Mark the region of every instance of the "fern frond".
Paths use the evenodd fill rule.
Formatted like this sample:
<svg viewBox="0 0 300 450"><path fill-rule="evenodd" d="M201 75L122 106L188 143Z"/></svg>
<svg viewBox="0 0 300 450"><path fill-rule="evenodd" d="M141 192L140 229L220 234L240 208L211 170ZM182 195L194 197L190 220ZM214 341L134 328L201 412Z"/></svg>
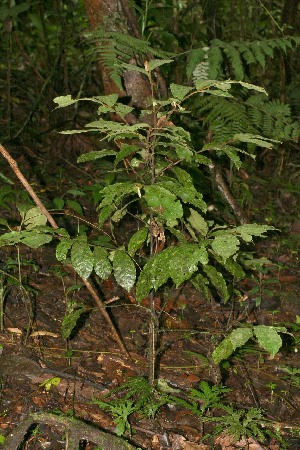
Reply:
<svg viewBox="0 0 300 450"><path fill-rule="evenodd" d="M223 53L220 47L219 46L214 44L215 41L213 41L213 44L211 48L210 48L208 52L209 70L209 77L207 78L214 80L220 78L222 74L222 69L221 69L223 61Z"/></svg>
<svg viewBox="0 0 300 450"><path fill-rule="evenodd" d="M225 53L227 56L230 62L236 79L239 80L243 80L244 78L244 70L240 52L238 48L236 47L236 43L234 42L229 45L225 47Z"/></svg>
<svg viewBox="0 0 300 450"><path fill-rule="evenodd" d="M300 38L291 36L289 37L265 40L259 40L251 42L236 42L226 43L217 39L212 41L212 45L208 52L208 59L210 67L209 74L209 78L214 79L220 79L223 75L221 67L227 63L230 67L235 77L240 80L243 80L245 75L244 70L244 63L248 64L259 64L264 70L266 65L266 57L274 58L274 51L277 50L286 54L288 50L295 50L300 44Z"/></svg>
<svg viewBox="0 0 300 450"><path fill-rule="evenodd" d="M251 49L256 58L256 62L260 64L263 69L265 69L266 60L266 56L262 49L260 40L251 44Z"/></svg>
<svg viewBox="0 0 300 450"><path fill-rule="evenodd" d="M159 58L166 59L175 55L172 54L159 49L152 48L148 42L144 40L135 38L132 36L118 32L109 32L99 28L98 30L86 36L91 43L98 43L88 52L95 55L96 54L105 68L109 71L110 76L120 89L122 87L121 74L124 69L124 65L129 62L132 57L139 56L143 58L149 59L149 55Z"/></svg>
<svg viewBox="0 0 300 450"><path fill-rule="evenodd" d="M188 79L190 78L200 63L201 64L207 57L207 53L208 47L204 47L206 48L201 48L193 49L189 51L186 63L186 74Z"/></svg>

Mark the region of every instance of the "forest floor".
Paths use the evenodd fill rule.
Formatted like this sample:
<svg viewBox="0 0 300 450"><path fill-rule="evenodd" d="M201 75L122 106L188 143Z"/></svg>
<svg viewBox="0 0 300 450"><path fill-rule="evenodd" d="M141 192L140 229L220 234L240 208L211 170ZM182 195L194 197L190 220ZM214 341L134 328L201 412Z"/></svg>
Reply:
<svg viewBox="0 0 300 450"><path fill-rule="evenodd" d="M207 357L224 332L239 323L284 326L294 335L283 333L283 348L274 358L252 343L244 346L222 368L222 384L231 390L225 395L227 403L243 409L260 408L272 434L264 443L257 436L234 443L233 438L215 429L213 422L203 420L182 404L164 403L152 419L136 412L129 415L130 429L125 419L125 437L134 446L141 449L206 450L212 449L227 450L239 448L279 450L285 448L300 449L300 362L298 353L300 338L300 290L299 267L300 226L299 172L296 161L292 168L283 162L283 169L266 164L260 171L245 173L235 179L240 189L238 195L252 222L273 224L281 230L250 249L255 258L266 258L270 261L259 265L236 287L242 294L232 303L224 304L218 299L206 300L188 283L179 290L169 289L164 296L164 304L157 304L160 321L158 352L158 375L162 391L188 401L191 388L197 389L202 380L215 385L217 378L214 368ZM20 446L4 447L9 450L72 449L71 435L80 425L70 426L66 433L55 419L55 415L79 419L109 433L116 434L116 422L111 412L94 403L98 399L105 401L112 390L135 377L147 377L149 362L147 353L148 327L147 305L137 305L110 279L99 286L108 310L130 355L123 355L99 309L74 274L57 262L52 244L33 250L26 248L1 248L0 287L7 283L7 292L1 309L4 313L4 321L0 336L1 349L0 364L0 432L8 437L32 413L40 414L40 420L35 417L25 439L23 429L18 436ZM75 168L76 160L71 151L62 157L58 168L49 152L14 148L12 153L36 190L46 204L68 190L82 190L96 173L88 163L83 169ZM85 305L86 311L77 324L70 340L63 340L61 332L63 319L72 300ZM96 449L95 442L83 432L80 449ZM124 223L114 233L130 234L131 223ZM117 450L126 447L112 438L111 443L103 447ZM3 204L0 216L12 219L10 210ZM14 178L2 164L1 168L9 178ZM113 398L121 398L122 391L114 393ZM88 221L98 222L96 217L87 217ZM52 414L52 420L43 416L46 412ZM77 221L74 217L72 224L76 230ZM279 434L285 439L280 443ZM203 441L205 435L211 437Z"/></svg>

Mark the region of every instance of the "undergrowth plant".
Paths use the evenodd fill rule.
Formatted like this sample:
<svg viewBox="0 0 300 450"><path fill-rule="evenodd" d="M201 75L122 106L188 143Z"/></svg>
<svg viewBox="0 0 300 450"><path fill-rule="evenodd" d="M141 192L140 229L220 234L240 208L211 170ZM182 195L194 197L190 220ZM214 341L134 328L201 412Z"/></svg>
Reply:
<svg viewBox="0 0 300 450"><path fill-rule="evenodd" d="M72 237L66 229L52 229L46 225L46 218L37 207L19 206L22 221L18 230L11 229L0 237L0 245L24 244L34 248L47 244L54 238L60 238L56 250L56 258L63 263L70 261L78 274L86 280L94 272L103 281L113 274L117 283L134 297L138 303L148 297L149 303L149 383L153 386L156 375L156 348L158 321L154 303L154 292L171 283L177 288L189 281L209 298L212 287L226 304L231 297L230 279L240 279L245 275L238 258L241 243L251 243L254 237L262 237L274 227L268 225L248 224L238 226L217 224L206 216L208 206L193 177L193 170L213 165L212 155L227 157L237 169L242 165L240 154L248 154L248 146L271 148L275 141L271 138L256 134L239 132L222 142L218 139L201 146L193 143L189 132L181 126L175 125L177 117L190 115L186 105L194 98L233 98L235 91L255 92L259 95L267 95L263 88L241 81L223 81L196 79L193 86L170 84L170 98L163 100L156 99L155 71L160 65L171 64L172 60L155 60L146 61L144 68L130 65L130 70L138 70L148 80L153 94L148 100L149 108L140 112L139 122L129 124L127 117L135 108L119 102L117 94L72 100L71 95L55 98L58 109L85 101L96 103L98 118L80 130L68 130L65 134L92 132L108 147L81 155L78 163L103 159L113 160L115 175L110 184L99 188L98 221L99 236L93 240L85 231ZM212 356L216 364L227 357L251 338L255 338L267 350L275 354L281 346L280 332L286 332L285 328L256 326L237 328L216 348ZM132 222L132 232L127 242L118 242L113 229L127 219ZM1 219L1 225L10 228L8 221ZM110 115L117 117L117 121L110 119Z"/></svg>

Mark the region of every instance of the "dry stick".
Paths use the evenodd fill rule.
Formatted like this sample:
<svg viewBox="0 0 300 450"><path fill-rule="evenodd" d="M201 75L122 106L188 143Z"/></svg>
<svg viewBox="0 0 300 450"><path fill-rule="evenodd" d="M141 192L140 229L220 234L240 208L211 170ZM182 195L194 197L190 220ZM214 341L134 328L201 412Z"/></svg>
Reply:
<svg viewBox="0 0 300 450"><path fill-rule="evenodd" d="M54 229L58 229L59 228L57 224L49 212L45 207L32 188L18 167L17 163L11 156L7 150L0 144L0 152L3 156L8 162L17 177L23 185L36 204L40 209ZM81 278L84 284L93 298L110 328L114 338L125 355L129 356L128 352L125 347L110 317L106 310L104 302L100 299L97 293L89 281L81 276ZM74 271L74 269L72 265L69 264L66 266Z"/></svg>

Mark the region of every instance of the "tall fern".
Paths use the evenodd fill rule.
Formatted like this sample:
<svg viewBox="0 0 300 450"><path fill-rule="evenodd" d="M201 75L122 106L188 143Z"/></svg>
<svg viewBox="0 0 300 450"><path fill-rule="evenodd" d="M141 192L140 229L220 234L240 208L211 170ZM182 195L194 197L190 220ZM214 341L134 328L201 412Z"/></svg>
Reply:
<svg viewBox="0 0 300 450"><path fill-rule="evenodd" d="M282 38L263 40L258 40L251 42L238 42L234 41L230 43L225 42L217 39L213 40L207 54L210 69L209 72L209 78L212 79L228 78L228 74L225 69L228 68L233 77L239 80L245 79L245 72L244 67L254 64L258 64L264 69L266 65L266 58L274 58L276 51L282 52L286 54L288 50L295 51L300 44L300 37L290 36ZM188 57L187 64L188 69L187 76L196 69L197 65L203 61L206 53L192 51Z"/></svg>

